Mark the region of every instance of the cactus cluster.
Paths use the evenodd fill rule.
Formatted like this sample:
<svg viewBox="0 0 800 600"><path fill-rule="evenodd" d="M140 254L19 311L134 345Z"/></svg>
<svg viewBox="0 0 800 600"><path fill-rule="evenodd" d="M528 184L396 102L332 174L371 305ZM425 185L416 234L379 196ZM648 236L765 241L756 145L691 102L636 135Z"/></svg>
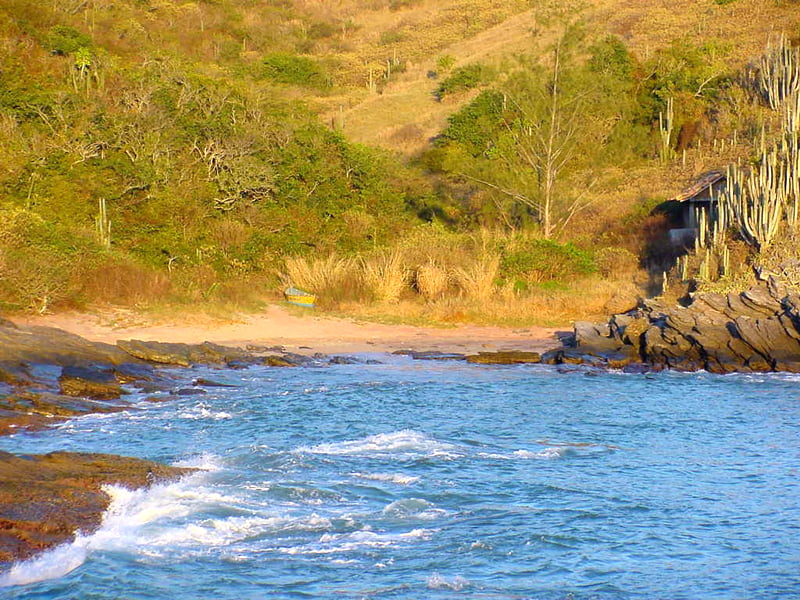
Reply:
<svg viewBox="0 0 800 600"><path fill-rule="evenodd" d="M757 93L766 101L773 110L778 110L782 104L800 92L800 48L793 48L785 36L780 36L776 42L769 45L766 52L755 67L753 75L754 82Z"/></svg>
<svg viewBox="0 0 800 600"><path fill-rule="evenodd" d="M754 79L755 90L773 109L782 111L782 131L779 140L770 148L766 141L766 132L762 130L762 140L758 159L748 165L732 164L727 169L726 187L709 213L702 212L699 216L699 230L696 242L695 255L701 259L698 277L707 280L730 273L730 252L725 236L729 227L733 227L746 242L760 252L772 244L782 225L794 231L800 218L800 49L792 48L784 38L780 38L778 44L770 46L758 65ZM688 260L679 265L684 279L688 277Z"/></svg>

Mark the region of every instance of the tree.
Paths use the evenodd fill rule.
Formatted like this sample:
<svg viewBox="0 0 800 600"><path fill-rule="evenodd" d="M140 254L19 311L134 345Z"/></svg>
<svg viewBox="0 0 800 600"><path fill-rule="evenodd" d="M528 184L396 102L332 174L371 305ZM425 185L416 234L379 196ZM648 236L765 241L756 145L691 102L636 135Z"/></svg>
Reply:
<svg viewBox="0 0 800 600"><path fill-rule="evenodd" d="M583 38L581 28L569 26L551 48L550 65L543 67L528 58L503 88L504 108L500 124L489 147L478 160L466 163L460 174L471 180L511 198L514 204L525 206L541 227L544 237L551 238L563 231L573 218L589 205L586 186L578 194L564 185L565 176L576 171L579 164L592 158L608 137L619 118L605 94L606 88L598 80L618 75L598 73L590 63L578 61L576 49Z"/></svg>

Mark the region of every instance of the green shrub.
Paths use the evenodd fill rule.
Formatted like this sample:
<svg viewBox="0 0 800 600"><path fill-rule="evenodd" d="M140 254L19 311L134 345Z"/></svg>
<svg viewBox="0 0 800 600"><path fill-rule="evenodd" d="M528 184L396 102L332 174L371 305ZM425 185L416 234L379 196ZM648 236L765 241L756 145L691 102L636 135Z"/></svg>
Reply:
<svg viewBox="0 0 800 600"><path fill-rule="evenodd" d="M502 119L504 100L503 94L494 90L487 90L482 92L471 102L448 119L449 123L437 140L437 144L441 146L452 144L462 147L473 156L479 156L485 152L491 140L495 138Z"/></svg>
<svg viewBox="0 0 800 600"><path fill-rule="evenodd" d="M51 53L59 55L67 55L84 48L88 48L92 46L92 41L90 37L68 26L56 26L51 28L45 41L45 46Z"/></svg>
<svg viewBox="0 0 800 600"><path fill-rule="evenodd" d="M309 58L287 53L274 53L269 55L264 59L262 72L264 77L280 83L305 86L324 87L330 85L329 80L322 68L317 62Z"/></svg>
<svg viewBox="0 0 800 600"><path fill-rule="evenodd" d="M554 241L545 239L531 239L527 240L512 240L504 244L501 253L499 277L506 282L513 282L517 288L526 288L527 284L566 279L587 275L596 271L597 267L591 254L578 248L571 244L560 244Z"/></svg>
<svg viewBox="0 0 800 600"><path fill-rule="evenodd" d="M441 82L434 95L441 101L444 97L448 95L473 89L484 83L488 80L488 74L483 66L479 64L470 64L454 69L452 73L444 80Z"/></svg>

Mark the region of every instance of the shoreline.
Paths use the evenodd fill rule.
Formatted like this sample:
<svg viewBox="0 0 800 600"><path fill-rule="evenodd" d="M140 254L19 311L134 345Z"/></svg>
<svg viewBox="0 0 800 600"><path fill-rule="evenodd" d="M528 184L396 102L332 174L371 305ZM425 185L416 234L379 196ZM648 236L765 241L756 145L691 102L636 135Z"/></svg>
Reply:
<svg viewBox="0 0 800 600"><path fill-rule="evenodd" d="M36 316L12 317L19 325L55 327L92 341L114 344L121 340L133 339L177 343L198 344L206 341L227 346L279 346L288 351L303 354L389 353L399 350L454 352L469 354L490 351L527 351L544 352L560 345L556 335L564 329L557 328L460 325L452 328L372 323L337 317L316 315L298 316L278 305L270 305L260 314L237 314L228 320L216 319L204 315L190 314L181 319L173 317L156 318L119 310L95 312L67 312Z"/></svg>

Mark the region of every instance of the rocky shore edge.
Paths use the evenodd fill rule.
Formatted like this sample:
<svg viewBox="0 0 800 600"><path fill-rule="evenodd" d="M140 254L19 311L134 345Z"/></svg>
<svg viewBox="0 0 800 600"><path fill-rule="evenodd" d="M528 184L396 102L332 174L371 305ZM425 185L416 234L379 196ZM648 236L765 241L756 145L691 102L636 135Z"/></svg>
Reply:
<svg viewBox="0 0 800 600"><path fill-rule="evenodd" d="M553 364L578 364L619 369L630 372L642 372L669 369L689 372L703 370L716 374L764 372L800 372L800 296L775 277L771 277L744 292L693 294L680 305L669 305L657 299L643 300L635 310L612 316L607 322L598 324L585 322L575 323L573 338L561 348L545 354L541 360Z"/></svg>
<svg viewBox="0 0 800 600"><path fill-rule="evenodd" d="M669 369L718 373L783 371L800 373L800 296L773 277L742 293L696 293L677 306L655 299L644 300L632 311L615 315L604 323L578 322L561 346L544 353L516 351L482 352L476 355L405 350L396 352L418 360L461 360L474 364L520 364L583 365L592 369L618 369L635 374ZM204 365L237 369L258 365L284 367L363 362L352 356L299 355L277 347L232 348L211 343L185 344L135 340L119 341L116 345L94 342L56 328L18 325L0 317L0 435L42 429L75 416L132 409L125 395L134 391L146 394L149 401L167 401L183 395L205 394L207 388L226 384L200 378L190 380L159 368ZM0 451L0 568L71 540L79 533L90 533L98 528L111 499L102 489L105 484L137 488L180 477L191 471L140 459L108 455L67 452L19 456Z"/></svg>

